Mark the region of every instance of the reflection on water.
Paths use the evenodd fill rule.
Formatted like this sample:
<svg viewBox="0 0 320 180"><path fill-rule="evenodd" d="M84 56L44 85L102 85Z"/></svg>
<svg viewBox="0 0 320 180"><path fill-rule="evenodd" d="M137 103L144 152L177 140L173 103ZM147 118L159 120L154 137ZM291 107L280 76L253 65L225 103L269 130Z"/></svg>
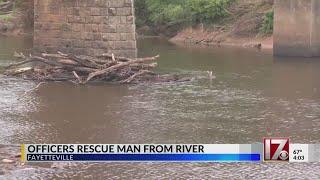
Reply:
<svg viewBox="0 0 320 180"><path fill-rule="evenodd" d="M264 136L287 136L297 143L320 143L320 82L316 80L320 75L320 59L274 59L270 53L251 50L237 49L180 47L158 40L144 40L139 43L140 56L161 54L159 72L176 72L195 77L194 81L186 83L144 84L126 86L120 85L76 86L66 83L45 83L32 93L24 93L36 85L32 82L3 77L0 80L0 143L248 143L261 142ZM150 179L167 178L188 178L192 177L205 178L223 178L230 177L235 178L270 177L268 173L273 172L273 177L309 178L316 179L320 176L320 164L314 164L199 164L137 163L121 164L116 163L96 164L56 164L57 169L51 169L46 167L15 171L4 176L10 178L22 176L61 178L96 178L100 177L120 179L125 177ZM4 46L1 38L0 53L0 62L2 66L11 61L10 54L16 50L28 49L31 44L21 43ZM218 78L210 83L204 71L212 70Z"/></svg>

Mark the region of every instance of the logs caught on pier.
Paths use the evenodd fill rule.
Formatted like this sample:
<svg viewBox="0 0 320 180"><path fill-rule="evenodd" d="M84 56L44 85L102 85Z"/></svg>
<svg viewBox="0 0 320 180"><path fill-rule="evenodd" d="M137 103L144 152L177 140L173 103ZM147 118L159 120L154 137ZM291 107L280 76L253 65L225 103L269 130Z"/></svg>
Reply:
<svg viewBox="0 0 320 180"><path fill-rule="evenodd" d="M67 54L59 52L55 54L42 53L40 56L32 55L27 56L21 53L14 53L16 58L22 59L22 61L9 65L6 69L5 74L11 76L20 76L26 79L45 81L71 81L80 84L85 84L94 81L101 81L123 83L130 83L136 80L138 80L144 77L158 77L152 70L158 65L155 61L159 58L159 55L153 57L139 58L132 59L132 58L114 56L113 54L104 54L94 57L90 56Z"/></svg>

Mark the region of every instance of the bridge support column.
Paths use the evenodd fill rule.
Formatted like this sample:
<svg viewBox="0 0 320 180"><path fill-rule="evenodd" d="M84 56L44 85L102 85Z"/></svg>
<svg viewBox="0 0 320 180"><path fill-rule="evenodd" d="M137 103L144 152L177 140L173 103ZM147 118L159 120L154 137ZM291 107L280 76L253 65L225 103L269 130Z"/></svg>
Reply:
<svg viewBox="0 0 320 180"><path fill-rule="evenodd" d="M320 0L275 0L275 4L274 7L275 11L274 18L274 55L283 56L296 56L309 57L320 56Z"/></svg>
<svg viewBox="0 0 320 180"><path fill-rule="evenodd" d="M137 53L135 29L135 20L134 15L133 0L34 0L35 5L34 40L34 48L42 51L53 52L59 50L63 52L90 55L96 55L104 53L114 53L115 55L131 57L136 57Z"/></svg>

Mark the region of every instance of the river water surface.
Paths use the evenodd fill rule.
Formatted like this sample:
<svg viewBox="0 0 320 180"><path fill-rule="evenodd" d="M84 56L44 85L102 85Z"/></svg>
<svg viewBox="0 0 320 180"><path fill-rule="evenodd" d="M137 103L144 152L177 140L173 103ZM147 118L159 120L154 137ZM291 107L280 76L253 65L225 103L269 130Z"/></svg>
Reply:
<svg viewBox="0 0 320 180"><path fill-rule="evenodd" d="M37 83L14 78L0 77L0 144L43 143L131 143L157 143L162 144L179 143L188 144L197 143L201 144L232 143L261 143L263 137L276 136L290 137L294 143L320 143L320 59L274 58L270 52L262 52L248 49L179 47L162 40L141 40L139 44L139 56L161 54L158 71L182 74L194 78L193 82L128 85L96 85L78 86L68 83L45 83L34 92L27 92L38 84ZM320 163L298 164L258 164L242 163L236 164L202 163L66 163L65 164L33 165L8 172L0 177L6 179L16 178L53 179L61 178L72 179L124 179L183 179L187 178L200 179L240 179L257 178L320 179ZM0 37L0 69L13 61L12 55L14 51L30 52L32 45L32 38L10 38ZM212 81L207 78L206 71L213 71L217 79Z"/></svg>

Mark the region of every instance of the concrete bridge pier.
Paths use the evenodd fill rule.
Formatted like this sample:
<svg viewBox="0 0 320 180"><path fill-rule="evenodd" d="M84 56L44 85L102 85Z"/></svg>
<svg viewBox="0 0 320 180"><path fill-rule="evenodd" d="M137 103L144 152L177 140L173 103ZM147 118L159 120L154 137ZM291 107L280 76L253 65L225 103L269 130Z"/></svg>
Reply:
<svg viewBox="0 0 320 180"><path fill-rule="evenodd" d="M34 48L39 51L54 52L58 50L67 53L72 53L88 55L98 55L104 53L113 53L120 56L135 57L137 56L134 10L133 0L34 0L35 17L34 20Z"/></svg>
<svg viewBox="0 0 320 180"><path fill-rule="evenodd" d="M274 7L274 55L279 56L292 56L311 57L320 56L320 0L275 0Z"/></svg>

